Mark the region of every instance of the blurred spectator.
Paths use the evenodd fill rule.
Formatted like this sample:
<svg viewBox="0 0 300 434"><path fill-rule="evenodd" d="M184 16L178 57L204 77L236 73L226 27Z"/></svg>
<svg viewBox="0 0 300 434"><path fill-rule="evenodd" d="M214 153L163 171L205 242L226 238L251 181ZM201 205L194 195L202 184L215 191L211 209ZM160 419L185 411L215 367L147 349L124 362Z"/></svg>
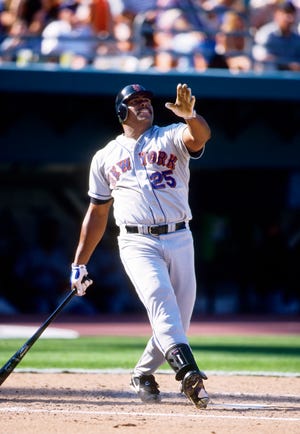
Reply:
<svg viewBox="0 0 300 434"><path fill-rule="evenodd" d="M250 26L254 31L257 30L264 25L272 21L273 15L277 5L283 2L281 0L249 0L249 22Z"/></svg>
<svg viewBox="0 0 300 434"><path fill-rule="evenodd" d="M226 63L231 71L249 71L251 68L251 59L248 53L250 49L249 38L247 31L247 27L245 22L241 15L231 11L229 11L224 13L222 23L220 27L220 31L216 33L216 45L215 50L217 55L224 56Z"/></svg>
<svg viewBox="0 0 300 434"><path fill-rule="evenodd" d="M117 49L122 52L129 52L133 51L135 47L134 44L135 42L133 38L133 25L132 18L129 14L125 13L120 15L119 15L115 22L114 27L113 33L114 37L114 43L116 43Z"/></svg>
<svg viewBox="0 0 300 434"><path fill-rule="evenodd" d="M91 0L90 6L91 14L91 23L95 33L102 35L111 35L113 31L113 19L110 4L108 0Z"/></svg>
<svg viewBox="0 0 300 434"><path fill-rule="evenodd" d="M246 4L244 0L203 0L202 2L201 0L202 6L203 8L208 11L213 11L217 13L222 13L226 12L230 10L233 10L240 13L245 12L246 8Z"/></svg>
<svg viewBox="0 0 300 434"><path fill-rule="evenodd" d="M186 70L193 67L193 51L204 38L204 30L194 28L188 18L186 12L178 8L174 8L162 11L158 14L156 19L153 37L154 49L154 63L153 65L157 70L165 72L175 68L179 70Z"/></svg>
<svg viewBox="0 0 300 434"><path fill-rule="evenodd" d="M17 25L18 22L22 22L26 27L26 33L21 35L23 38L22 42L26 49L21 55L27 56L29 60L38 60L40 52L41 42L41 32L45 26L57 17L57 13L60 0L17 0L7 3L8 11L13 15ZM31 55L29 52L31 49Z"/></svg>
<svg viewBox="0 0 300 434"><path fill-rule="evenodd" d="M5 3L2 3L0 9L0 43L1 43L8 33L11 27L15 21L16 19L16 14L7 8Z"/></svg>
<svg viewBox="0 0 300 434"><path fill-rule="evenodd" d="M128 14L132 16L133 17L140 13L146 12L157 7L157 1L155 0L110 0L111 5L115 12L115 15L124 14ZM114 6L111 4L115 4Z"/></svg>
<svg viewBox="0 0 300 434"><path fill-rule="evenodd" d="M2 58L9 61L13 60L17 60L20 66L26 64L30 61L38 61L40 52L40 37L41 31L45 25L56 16L57 5L58 0L43 0L41 3L40 0L34 1L25 0L6 3L6 10L1 15L1 19L2 27L6 35L3 38L1 49Z"/></svg>
<svg viewBox="0 0 300 434"><path fill-rule="evenodd" d="M202 2L198 0L157 0L156 5L157 11L157 15L171 9L178 9L185 13L187 19L191 25L194 30L202 30L207 27L207 12L203 8L201 4Z"/></svg>
<svg viewBox="0 0 300 434"><path fill-rule="evenodd" d="M40 36L42 31L46 25L57 18L57 15L60 4L60 0L24 0L19 2L18 14L17 15L26 22L30 35L34 36L35 35Z"/></svg>
<svg viewBox="0 0 300 434"><path fill-rule="evenodd" d="M247 33L247 27L243 18L238 13L231 11L229 11L224 13L221 26L215 37L215 44L211 39L207 39L199 45L194 55L195 69L200 71L209 68L226 68L233 72L242 71L249 71L252 66L251 58L248 54L250 50L249 41L249 36Z"/></svg>
<svg viewBox="0 0 300 434"><path fill-rule="evenodd" d="M207 25L210 29L210 31L214 33L218 31L222 23L224 14L229 11L233 11L237 13L246 17L247 9L244 0L203 0L201 6L206 12Z"/></svg>
<svg viewBox="0 0 300 434"><path fill-rule="evenodd" d="M147 26L147 16L152 20L152 16L155 12L157 0L142 0L138 1L132 0L108 0L112 16L114 30L113 33L116 38L119 48L122 49L120 45L120 40L124 38L125 31L127 34L127 41L131 38L131 42L134 42L139 45L135 47L135 54L137 51L141 52L144 44L144 36L142 33L142 27ZM128 55L128 44L124 46L124 50Z"/></svg>
<svg viewBox="0 0 300 434"><path fill-rule="evenodd" d="M57 19L48 24L44 29L42 33L42 37L41 52L43 56L53 56L57 60L62 53L67 50L65 46L66 41L61 38L68 37L72 31L72 22L74 19L75 12L77 5L74 3L70 3L69 5L63 4L59 9ZM67 49L68 45L69 41L67 41Z"/></svg>
<svg viewBox="0 0 300 434"><path fill-rule="evenodd" d="M255 34L255 44L253 48L253 57L255 61L255 69L260 70L283 70L300 71L300 36L295 29L296 23L296 7L290 2L284 2L276 6L272 21L262 26Z"/></svg>
<svg viewBox="0 0 300 434"><path fill-rule="evenodd" d="M29 50L30 58L32 55L30 41L26 37L28 33L28 29L26 24L24 20L19 19L15 19L15 21L11 25L7 32L7 36L5 37L0 45L0 55L2 60L9 61L16 61L18 57L18 53L22 52L24 50Z"/></svg>
<svg viewBox="0 0 300 434"><path fill-rule="evenodd" d="M83 67L92 62L96 52L97 42L96 36L91 23L91 11L88 4L82 4L78 5L72 2L70 3L63 3L60 7L57 20L53 21L46 26L42 34L42 44L41 51L43 56L46 56L46 60L52 57L55 61L59 61L62 67L70 67L76 69Z"/></svg>
<svg viewBox="0 0 300 434"><path fill-rule="evenodd" d="M122 13L122 9L123 3L122 5L122 0L107 0L113 18L118 15Z"/></svg>
<svg viewBox="0 0 300 434"><path fill-rule="evenodd" d="M113 37L103 38L103 41L99 41L94 60L93 65L96 69L105 70L109 69L126 71L131 72L139 70L147 70L152 63L152 58L146 53L140 52L137 42L133 34L133 25L131 16L125 15L119 15L114 25L113 32Z"/></svg>

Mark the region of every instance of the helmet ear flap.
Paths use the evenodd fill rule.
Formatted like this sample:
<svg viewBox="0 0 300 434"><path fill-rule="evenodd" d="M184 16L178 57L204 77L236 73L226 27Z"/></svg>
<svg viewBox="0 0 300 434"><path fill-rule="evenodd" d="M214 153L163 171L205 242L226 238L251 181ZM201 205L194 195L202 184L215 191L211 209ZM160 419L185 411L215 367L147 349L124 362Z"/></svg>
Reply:
<svg viewBox="0 0 300 434"><path fill-rule="evenodd" d="M118 116L120 122L124 122L126 120L128 113L128 109L126 104L125 103L121 103L118 108L117 116Z"/></svg>

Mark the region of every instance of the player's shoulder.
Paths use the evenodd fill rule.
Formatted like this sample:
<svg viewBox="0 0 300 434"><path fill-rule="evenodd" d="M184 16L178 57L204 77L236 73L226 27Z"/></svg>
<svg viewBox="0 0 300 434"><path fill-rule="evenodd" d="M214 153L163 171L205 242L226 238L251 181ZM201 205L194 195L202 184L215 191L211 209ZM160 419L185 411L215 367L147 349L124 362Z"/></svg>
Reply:
<svg viewBox="0 0 300 434"><path fill-rule="evenodd" d="M116 148L118 145L118 137L111 140L102 147L97 150L94 155L94 158L105 158L106 155L110 155Z"/></svg>

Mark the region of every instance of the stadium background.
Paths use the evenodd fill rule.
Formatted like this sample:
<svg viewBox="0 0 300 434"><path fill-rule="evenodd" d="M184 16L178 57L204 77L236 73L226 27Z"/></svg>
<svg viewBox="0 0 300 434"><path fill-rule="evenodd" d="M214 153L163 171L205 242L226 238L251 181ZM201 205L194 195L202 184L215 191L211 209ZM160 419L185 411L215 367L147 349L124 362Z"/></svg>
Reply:
<svg viewBox="0 0 300 434"><path fill-rule="evenodd" d="M235 76L227 71L208 71L201 74L115 73L84 70L80 71L65 71L57 67L46 69L41 65L17 69L10 65L0 67L0 163L1 267L0 293L2 313L21 313L49 312L68 283L70 262L77 242L79 228L87 203L88 168L93 153L121 130L114 112L114 98L118 89L131 82L138 82L154 90L155 122L161 124L175 120L164 108L164 101L174 99L176 84L183 81L189 84L197 98L196 109L206 117L212 129L212 136L202 160L191 162L191 205L194 217L192 223L195 239L198 282L198 294L195 314L263 314L298 315L300 308L298 289L299 275L300 187L300 74L284 72L259 74L251 73ZM89 267L95 281L94 289L74 311L89 315L104 312L120 313L139 312L141 308L119 264L116 243L117 231L111 219L106 237L94 256ZM47 271L24 266L24 257L28 259L29 251L37 251L38 229L49 234L63 252L60 272L49 280ZM45 275L44 291L36 278Z"/></svg>

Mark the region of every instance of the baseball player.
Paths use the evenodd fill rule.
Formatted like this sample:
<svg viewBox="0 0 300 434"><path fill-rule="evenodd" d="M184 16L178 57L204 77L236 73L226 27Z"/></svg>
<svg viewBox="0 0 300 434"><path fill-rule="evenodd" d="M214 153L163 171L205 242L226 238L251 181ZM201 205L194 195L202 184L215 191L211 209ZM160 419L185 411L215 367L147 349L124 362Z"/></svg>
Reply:
<svg viewBox="0 0 300 434"><path fill-rule="evenodd" d="M181 120L165 127L153 126L152 92L137 84L129 84L118 93L115 103L116 113L123 129L123 134L119 135L94 155L90 166L89 191L90 203L82 224L79 241L72 266L71 285L77 288L78 295L82 296L92 281L88 276L87 264L94 250L100 241L106 228L110 208L112 204L116 223L120 230L118 241L120 256L125 269L135 289L147 312L153 333L132 373L131 386L143 402L160 402L160 392L154 376L155 372L166 360L174 371L176 380L181 381L181 390L199 409L206 408L209 398L203 384L207 376L198 368L186 335L188 330L196 296L193 239L188 223L192 216L188 201L189 167L190 158L201 158L206 143L210 137L210 129L205 119L194 111L195 98L187 84L178 84L175 103L168 102L164 105Z"/></svg>

